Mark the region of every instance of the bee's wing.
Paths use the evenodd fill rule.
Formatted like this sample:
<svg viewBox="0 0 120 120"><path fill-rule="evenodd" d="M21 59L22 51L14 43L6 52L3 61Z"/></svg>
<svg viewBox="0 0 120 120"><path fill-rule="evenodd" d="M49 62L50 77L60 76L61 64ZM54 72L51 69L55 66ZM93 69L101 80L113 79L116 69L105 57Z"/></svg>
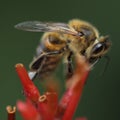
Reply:
<svg viewBox="0 0 120 120"><path fill-rule="evenodd" d="M63 23L53 23L47 22L43 23L45 22L35 21L27 21L25 22L20 23L16 25L15 24L15 28L26 31L37 32L57 32L67 34L75 35L76 36L80 36L80 33L79 33L72 28L70 28L67 24Z"/></svg>

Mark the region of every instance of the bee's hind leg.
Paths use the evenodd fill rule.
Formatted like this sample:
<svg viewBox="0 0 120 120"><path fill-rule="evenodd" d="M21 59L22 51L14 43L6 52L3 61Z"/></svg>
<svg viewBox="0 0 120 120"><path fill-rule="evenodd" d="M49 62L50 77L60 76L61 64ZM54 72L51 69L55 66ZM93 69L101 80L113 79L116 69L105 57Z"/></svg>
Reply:
<svg viewBox="0 0 120 120"><path fill-rule="evenodd" d="M33 68L33 67L37 70L35 71L29 71L28 74L29 78L33 81L36 79L40 72L42 68L46 61L46 56L53 55L55 55L63 53L66 49L67 48L64 48L58 51L54 51L42 54L41 55L40 57L39 57L31 63L31 67L29 68Z"/></svg>

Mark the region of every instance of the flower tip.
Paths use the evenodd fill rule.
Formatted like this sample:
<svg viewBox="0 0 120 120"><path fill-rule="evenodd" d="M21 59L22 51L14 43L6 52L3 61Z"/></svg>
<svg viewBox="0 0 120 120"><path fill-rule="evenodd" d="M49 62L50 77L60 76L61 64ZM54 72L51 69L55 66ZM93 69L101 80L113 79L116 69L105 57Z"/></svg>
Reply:
<svg viewBox="0 0 120 120"><path fill-rule="evenodd" d="M13 107L9 105L6 107L6 108L8 115L8 120L15 120L16 107L14 105Z"/></svg>
<svg viewBox="0 0 120 120"><path fill-rule="evenodd" d="M46 95L43 95L39 97L39 102L45 102L47 99Z"/></svg>
<svg viewBox="0 0 120 120"><path fill-rule="evenodd" d="M15 68L22 67L23 67L25 66L21 63L19 63L15 65Z"/></svg>
<svg viewBox="0 0 120 120"><path fill-rule="evenodd" d="M15 113L16 111L16 107L14 105L13 107L9 105L6 107L7 112L10 113Z"/></svg>

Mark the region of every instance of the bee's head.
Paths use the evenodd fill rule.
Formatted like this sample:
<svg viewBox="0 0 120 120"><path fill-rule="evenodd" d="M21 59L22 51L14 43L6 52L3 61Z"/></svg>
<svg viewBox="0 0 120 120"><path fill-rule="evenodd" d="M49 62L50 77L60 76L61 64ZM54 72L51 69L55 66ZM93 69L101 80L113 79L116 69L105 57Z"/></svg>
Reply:
<svg viewBox="0 0 120 120"><path fill-rule="evenodd" d="M95 42L86 49L85 54L84 54L90 64L92 64L96 62L96 61L107 53L111 45L111 42L109 41L109 37L107 36L103 37L101 37L95 40Z"/></svg>

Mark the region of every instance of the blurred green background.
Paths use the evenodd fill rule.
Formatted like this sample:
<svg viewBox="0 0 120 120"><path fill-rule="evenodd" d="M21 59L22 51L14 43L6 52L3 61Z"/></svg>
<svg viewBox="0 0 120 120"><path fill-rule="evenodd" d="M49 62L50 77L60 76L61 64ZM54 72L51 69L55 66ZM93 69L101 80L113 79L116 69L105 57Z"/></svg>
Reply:
<svg viewBox="0 0 120 120"><path fill-rule="evenodd" d="M79 18L90 22L94 24L99 29L101 34L105 35L109 34L112 42L112 46L110 51L108 54L111 60L105 75L99 78L99 74L103 71L103 68L106 63L106 59L103 59L96 65L92 71L88 81L84 89L83 95L75 116L86 116L90 120L120 120L120 74L120 52L119 54L120 48L120 42L119 38L120 32L120 1L118 0L69 0L43 0L27 1L7 0L1 1L0 2L0 120L6 120L7 118L6 110L5 109L8 104L15 105L18 99L23 99L23 95L21 93L21 87L19 79L15 71L14 66L15 64L20 62L24 64L28 70L28 65L34 55L36 46L38 45L41 33L34 33L19 31L14 29L14 25L20 22L29 20L52 21L62 22L66 22L71 19L75 18ZM19 114L17 112L17 120L21 119Z"/></svg>

